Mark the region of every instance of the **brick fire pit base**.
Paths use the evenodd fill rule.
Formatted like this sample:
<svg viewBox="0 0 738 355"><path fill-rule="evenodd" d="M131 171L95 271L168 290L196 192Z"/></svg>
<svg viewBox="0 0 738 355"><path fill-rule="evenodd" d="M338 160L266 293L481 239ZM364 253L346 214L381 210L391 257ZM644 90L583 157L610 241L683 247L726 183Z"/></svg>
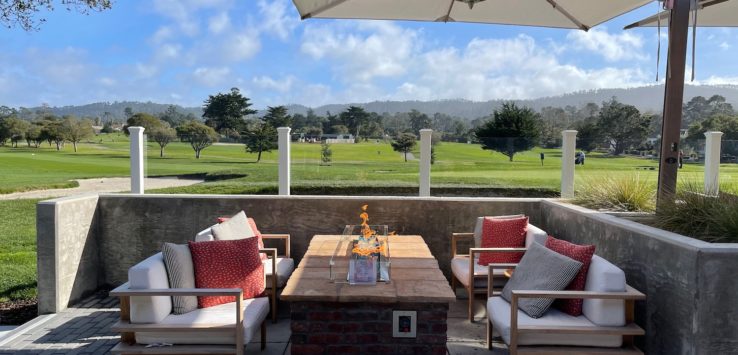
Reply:
<svg viewBox="0 0 738 355"><path fill-rule="evenodd" d="M413 303L317 302L291 302L291 354L363 354L370 353L393 354L446 354L448 303ZM417 325L415 338L394 338L392 330L393 324L393 313L395 311L417 311L416 319Z"/></svg>

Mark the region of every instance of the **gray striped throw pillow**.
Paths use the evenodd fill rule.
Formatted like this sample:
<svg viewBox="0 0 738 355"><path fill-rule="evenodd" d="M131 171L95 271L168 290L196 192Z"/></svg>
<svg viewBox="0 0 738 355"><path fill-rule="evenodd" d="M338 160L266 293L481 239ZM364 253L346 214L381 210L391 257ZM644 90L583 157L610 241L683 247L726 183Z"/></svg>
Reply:
<svg viewBox="0 0 738 355"><path fill-rule="evenodd" d="M191 253L188 245L181 245L170 243L164 243L162 247L162 252L169 280L170 288L196 288L195 283L194 268ZM172 296L172 314L178 314L187 313L197 309L197 296Z"/></svg>
<svg viewBox="0 0 738 355"><path fill-rule="evenodd" d="M582 265L582 263L549 249L538 243L532 243L516 268L512 276L503 289L501 297L511 303L512 290L538 290L555 291L564 290L577 274ZM555 299L551 298L518 298L518 308L533 318L540 318L549 308Z"/></svg>

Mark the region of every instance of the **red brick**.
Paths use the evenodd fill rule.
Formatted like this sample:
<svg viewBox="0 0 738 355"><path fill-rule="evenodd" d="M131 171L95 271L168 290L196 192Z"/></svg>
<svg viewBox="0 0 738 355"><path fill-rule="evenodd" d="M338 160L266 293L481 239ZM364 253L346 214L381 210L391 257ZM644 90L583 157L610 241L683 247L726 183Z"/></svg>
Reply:
<svg viewBox="0 0 738 355"><path fill-rule="evenodd" d="M309 332L314 333L323 333L328 331L328 325L327 323L319 322L310 322L309 328Z"/></svg>
<svg viewBox="0 0 738 355"><path fill-rule="evenodd" d="M331 345L326 348L326 353L333 355L334 354L361 354L361 347L357 345Z"/></svg>
<svg viewBox="0 0 738 355"><path fill-rule="evenodd" d="M296 321L292 320L291 323L291 330L294 334L295 332L299 333L302 333L307 332L311 323L310 322L300 321Z"/></svg>
<svg viewBox="0 0 738 355"><path fill-rule="evenodd" d="M332 312L312 312L308 313L307 319L311 321L337 321L343 319L343 313L334 311Z"/></svg>
<svg viewBox="0 0 738 355"><path fill-rule="evenodd" d="M447 336L445 334L441 335L419 335L418 338L419 341L426 344L445 344L447 340Z"/></svg>
<svg viewBox="0 0 738 355"><path fill-rule="evenodd" d="M364 344L369 343L374 343L378 342L378 335L373 333L370 333L366 334L359 334L357 337L357 341Z"/></svg>
<svg viewBox="0 0 738 355"><path fill-rule="evenodd" d="M346 323L342 325L342 331L347 332L358 332L360 328L361 330L362 325L359 323Z"/></svg>
<svg viewBox="0 0 738 355"><path fill-rule="evenodd" d="M340 334L330 333L324 334L309 334L307 340L307 344L335 344L340 342L341 336Z"/></svg>
<svg viewBox="0 0 738 355"><path fill-rule="evenodd" d="M444 335L447 331L447 324L445 323L436 323L438 324L433 324L431 328L431 332L436 333L444 333Z"/></svg>
<svg viewBox="0 0 738 355"><path fill-rule="evenodd" d="M365 349L364 353L383 354L395 354L395 347L390 345L368 345L363 348Z"/></svg>
<svg viewBox="0 0 738 355"><path fill-rule="evenodd" d="M420 311L418 315L418 320L421 321L442 321L447 319L447 313L444 311Z"/></svg>
<svg viewBox="0 0 738 355"><path fill-rule="evenodd" d="M324 347L319 345L311 344L291 344L291 354L296 355L316 355L324 353Z"/></svg>

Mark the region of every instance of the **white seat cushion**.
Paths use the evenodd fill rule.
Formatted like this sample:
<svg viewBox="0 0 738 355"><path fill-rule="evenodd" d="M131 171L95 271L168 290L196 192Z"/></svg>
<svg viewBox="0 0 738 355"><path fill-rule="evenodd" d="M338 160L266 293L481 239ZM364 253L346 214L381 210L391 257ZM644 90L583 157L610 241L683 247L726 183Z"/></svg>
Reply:
<svg viewBox="0 0 738 355"><path fill-rule="evenodd" d="M175 344L235 344L235 334L231 330L222 332L145 332L136 333L136 342L142 344L164 343ZM179 315L170 314L158 324L177 325L220 324L224 323L235 324L236 320L236 303L232 302L212 307L199 309L191 312ZM262 323L266 318L269 311L269 301L266 297L244 300L243 316L244 320L244 343L249 343L259 330Z"/></svg>
<svg viewBox="0 0 738 355"><path fill-rule="evenodd" d="M284 286L294 270L294 260L290 258L280 258L276 258L277 282L277 288L285 287ZM272 263L271 259L263 260L264 268L267 279L266 287L271 289L271 284L270 279L273 274L272 269Z"/></svg>
<svg viewBox="0 0 738 355"><path fill-rule="evenodd" d="M469 285L469 257L457 256L451 260L451 269L454 276L466 287ZM474 269L475 274L480 275L484 275L484 277L479 277L475 280L474 287L477 288L483 288L487 286L488 267L480 265L475 262ZM495 286L503 287L507 280L503 275L505 269L495 269L494 274L501 276L495 279Z"/></svg>
<svg viewBox="0 0 738 355"><path fill-rule="evenodd" d="M624 292L626 288L625 274L621 269L601 257L594 255L588 271L585 287L585 291L606 292ZM590 321L600 326L623 326L625 323L625 304L623 300L615 300L585 299L583 303L583 313Z"/></svg>
<svg viewBox="0 0 738 355"><path fill-rule="evenodd" d="M157 253L130 268L128 272L129 286L132 289L166 289L170 287L162 253ZM172 299L168 296L154 296L146 297L136 296L130 298L130 318L132 322L143 323L157 323L163 319L172 312Z"/></svg>
<svg viewBox="0 0 738 355"><path fill-rule="evenodd" d="M528 333L518 335L518 345L556 345L606 347L620 347L622 343L622 337L617 335L591 335L555 334ZM596 327L586 316L573 317L551 307L541 318L533 319L523 312L518 310L518 326L534 325L564 327L568 326L585 327ZM500 297L489 297L487 303L487 313L495 331L501 336L506 344L510 344L510 319L511 313L510 304Z"/></svg>

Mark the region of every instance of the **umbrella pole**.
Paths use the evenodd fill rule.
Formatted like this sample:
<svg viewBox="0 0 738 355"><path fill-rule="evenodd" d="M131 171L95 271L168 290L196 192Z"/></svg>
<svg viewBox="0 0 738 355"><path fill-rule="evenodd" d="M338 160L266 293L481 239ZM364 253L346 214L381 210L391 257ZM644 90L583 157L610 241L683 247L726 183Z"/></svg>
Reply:
<svg viewBox="0 0 738 355"><path fill-rule="evenodd" d="M662 126L657 203L657 213L662 205L673 202L676 191L678 166L678 158L683 101L689 22L690 5L693 0L674 0L674 4L670 14L667 64Z"/></svg>

